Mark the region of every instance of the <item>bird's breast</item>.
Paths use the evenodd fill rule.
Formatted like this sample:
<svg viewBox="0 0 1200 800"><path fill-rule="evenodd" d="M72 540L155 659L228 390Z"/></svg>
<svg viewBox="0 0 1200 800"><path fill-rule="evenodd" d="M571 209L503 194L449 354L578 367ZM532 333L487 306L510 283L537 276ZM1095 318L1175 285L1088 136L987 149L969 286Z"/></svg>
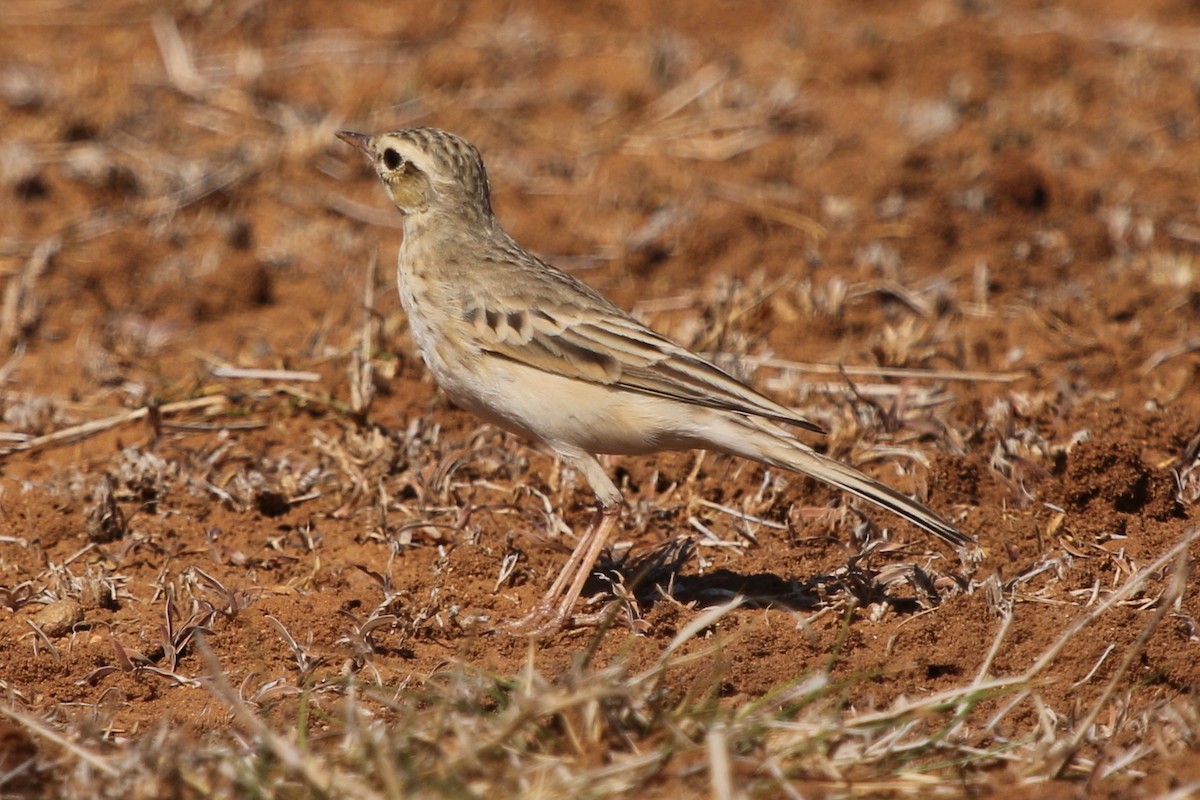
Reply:
<svg viewBox="0 0 1200 800"><path fill-rule="evenodd" d="M428 365L431 351L442 334L441 326L438 322L438 312L431 286L422 271L402 261L397 272L397 282L402 306L406 315L411 334L418 349Z"/></svg>

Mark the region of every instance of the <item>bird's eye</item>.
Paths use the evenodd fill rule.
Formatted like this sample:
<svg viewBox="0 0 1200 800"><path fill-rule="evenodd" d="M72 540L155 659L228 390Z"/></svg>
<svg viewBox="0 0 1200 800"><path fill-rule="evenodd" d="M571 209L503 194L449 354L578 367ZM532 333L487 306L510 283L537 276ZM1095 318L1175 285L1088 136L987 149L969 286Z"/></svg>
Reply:
<svg viewBox="0 0 1200 800"><path fill-rule="evenodd" d="M383 154L383 162L386 168L393 170L399 167L403 160L399 153L394 148L387 148Z"/></svg>

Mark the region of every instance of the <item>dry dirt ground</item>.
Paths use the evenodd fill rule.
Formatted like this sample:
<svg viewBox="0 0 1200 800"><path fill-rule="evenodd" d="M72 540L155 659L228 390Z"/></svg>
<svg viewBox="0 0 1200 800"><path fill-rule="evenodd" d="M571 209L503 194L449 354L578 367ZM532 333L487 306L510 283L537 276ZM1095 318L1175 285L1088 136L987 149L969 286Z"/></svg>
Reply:
<svg viewBox="0 0 1200 800"><path fill-rule="evenodd" d="M1052 2L520 3L98 2L11 0L0 7L0 241L3 439L0 466L0 794L55 796L615 796L1188 796L1200 787L1200 603L1193 536L1200 492L1200 6L1187 0ZM962 558L897 519L801 477L697 452L607 460L630 505L580 612L609 612L604 622L533 641L497 631L542 593L592 514L587 484L544 452L448 405L415 356L391 278L400 222L359 154L332 136L341 127L372 131L431 123L471 138L488 159L498 215L519 241L831 430L813 444L922 499L980 539L981 555Z"/></svg>

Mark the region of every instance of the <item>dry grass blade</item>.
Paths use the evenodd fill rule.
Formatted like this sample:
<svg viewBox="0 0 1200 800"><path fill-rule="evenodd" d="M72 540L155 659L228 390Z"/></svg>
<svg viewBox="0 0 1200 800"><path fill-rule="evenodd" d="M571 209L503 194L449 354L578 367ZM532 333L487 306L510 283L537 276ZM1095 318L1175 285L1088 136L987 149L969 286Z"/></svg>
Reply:
<svg viewBox="0 0 1200 800"><path fill-rule="evenodd" d="M656 100L649 110L649 115L659 120L673 115L706 94L728 77L729 71L727 66L710 63L703 66Z"/></svg>
<svg viewBox="0 0 1200 800"><path fill-rule="evenodd" d="M36 246L24 265L18 273L9 277L0 306L0 338L11 347L31 332L36 325L41 312L34 292L38 282L48 270L54 258L62 247L62 239L56 236L44 240Z"/></svg>
<svg viewBox="0 0 1200 800"><path fill-rule="evenodd" d="M60 747L90 766L110 777L117 777L118 771L107 758L97 754L70 741L56 730L33 717L4 704L0 704L0 713L39 737Z"/></svg>
<svg viewBox="0 0 1200 800"><path fill-rule="evenodd" d="M346 218L365 223L376 227L398 229L402 229L402 219L392 211L380 209L377 205L361 203L339 194L333 193L328 193L323 196L323 203L326 208Z"/></svg>
<svg viewBox="0 0 1200 800"><path fill-rule="evenodd" d="M242 368L219 366L212 370L213 377L226 379L272 381L285 381L314 383L320 381L321 377L318 373L307 371Z"/></svg>
<svg viewBox="0 0 1200 800"><path fill-rule="evenodd" d="M1190 800L1200 795L1200 781L1194 781L1179 786L1168 792L1160 796L1158 800Z"/></svg>
<svg viewBox="0 0 1200 800"><path fill-rule="evenodd" d="M1141 367L1141 373L1145 376L1162 364L1171 359L1200 349L1200 336L1186 339L1177 344L1158 351L1149 357Z"/></svg>
<svg viewBox="0 0 1200 800"><path fill-rule="evenodd" d="M301 673L308 674L316 664L316 661L291 634L280 620L269 613L266 618L278 632L290 649Z"/></svg>
<svg viewBox="0 0 1200 800"><path fill-rule="evenodd" d="M340 795L368 800L381 796L366 785L358 776L352 775L329 763L319 755L302 751L294 744L273 730L247 706L237 691L229 682L223 669L201 634L194 639L205 666L204 683L233 713L238 722L253 735L255 741L265 746L296 777L300 779L320 797L336 797Z"/></svg>
<svg viewBox="0 0 1200 800"><path fill-rule="evenodd" d="M1055 777L1061 777L1075 755L1085 737L1089 735L1093 724L1123 684L1123 680L1137 658L1141 656L1150 637L1167 614L1174 609L1178 600L1183 597L1188 585L1189 571L1188 567L1189 551L1188 546L1200 536L1200 527L1188 534L1168 555L1174 556L1175 564L1166 593L1158 599L1156 610L1146 622L1134 643L1127 648L1120 664L1114 672L1101 694L1093 703L1091 708L1083 718L1075 722L1073 732L1066 740L1059 743L1046 756L1046 771ZM1159 562L1170 561L1165 555ZM1149 574L1144 570L1141 575Z"/></svg>
<svg viewBox="0 0 1200 800"><path fill-rule="evenodd" d="M743 605L747 599L742 596L737 596L726 603L707 609L688 622L673 638L658 659L656 665L636 680L646 680L668 667L671 663L671 658L673 654L689 641L698 636L700 632L714 625L721 619Z"/></svg>
<svg viewBox="0 0 1200 800"><path fill-rule="evenodd" d="M820 242L828 236L828 230L816 220L809 216L768 201L751 190L739 185L719 182L711 191L715 197L738 204L751 210L762 217L798 230L806 234L813 242Z"/></svg>
<svg viewBox="0 0 1200 800"><path fill-rule="evenodd" d="M154 33L168 78L174 87L185 94L199 96L205 88L205 82L195 67L191 55L173 18L164 11L154 16L152 23Z"/></svg>
<svg viewBox="0 0 1200 800"><path fill-rule="evenodd" d="M787 530L788 526L786 524L780 523L757 516L751 515L733 508L706 500L702 498L697 501L698 505L715 510L728 515L740 521L753 523L765 527L777 530Z"/></svg>
<svg viewBox="0 0 1200 800"><path fill-rule="evenodd" d="M966 688L953 688L914 700L904 702L891 709L850 716L846 721L846 726L852 728L877 729L927 717L934 714L955 710L961 711L962 704L972 698L976 701L990 695L1010 691L1015 687L1026 685L1027 681L1023 676L979 681Z"/></svg>
<svg viewBox="0 0 1200 800"><path fill-rule="evenodd" d="M1133 575L1101 603L1097 605L1087 614L1076 619L1050 648L1045 651L1026 671L1023 676L1025 680L1032 681L1050 666L1068 644L1085 628L1142 589L1145 584L1188 549L1200 536L1200 527L1186 533L1181 541L1154 561Z"/></svg>
<svg viewBox="0 0 1200 800"><path fill-rule="evenodd" d="M362 306L363 318L359 336L360 340L358 348L352 351L348 367L351 394L350 407L352 412L364 422L375 396L374 369L371 359L375 346L377 325L374 312L374 298L377 262L377 251L373 251L365 274Z"/></svg>
<svg viewBox="0 0 1200 800"><path fill-rule="evenodd" d="M471 748L445 766L448 773L452 773L484 754L511 746L520 741L518 733L532 722L574 710L580 707L623 697L627 691L625 687L611 681L596 678L582 686L551 691L546 687L539 687L538 691L526 691L513 698L513 703L493 723L493 729L483 731L477 739L473 740Z"/></svg>
<svg viewBox="0 0 1200 800"><path fill-rule="evenodd" d="M13 349L9 359L0 368L0 389L6 386L9 382L24 356L26 351L26 345L24 341L19 341Z"/></svg>
<svg viewBox="0 0 1200 800"><path fill-rule="evenodd" d="M735 794L726 730L724 725L718 724L709 729L706 736L706 743L709 761L709 769L713 800L732 800L739 795Z"/></svg>
<svg viewBox="0 0 1200 800"><path fill-rule="evenodd" d="M650 123L641 132L628 136L622 146L622 151L642 156L656 156L667 155L680 158L707 161L725 161L770 142L776 135L762 112L748 114L743 109L719 109L711 111L695 113L690 116L675 116Z"/></svg>
<svg viewBox="0 0 1200 800"><path fill-rule="evenodd" d="M46 448L71 444L99 434L125 424L151 418L152 412L151 407L144 407L119 414L62 429L0 450L0 457L16 453L25 453ZM199 410L214 411L228 402L224 396L199 398L170 403L157 407L152 411L158 415L171 415Z"/></svg>

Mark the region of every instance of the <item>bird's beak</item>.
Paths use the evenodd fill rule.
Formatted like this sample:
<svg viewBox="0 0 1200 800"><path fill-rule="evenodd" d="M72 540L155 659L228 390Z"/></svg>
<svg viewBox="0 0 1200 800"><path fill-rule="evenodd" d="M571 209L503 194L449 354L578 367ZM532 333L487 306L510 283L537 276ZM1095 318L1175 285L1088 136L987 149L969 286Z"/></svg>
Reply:
<svg viewBox="0 0 1200 800"><path fill-rule="evenodd" d="M350 131L340 131L336 133L337 137L361 150L368 158L373 160L374 154L370 148L370 144L372 137L361 133Z"/></svg>

